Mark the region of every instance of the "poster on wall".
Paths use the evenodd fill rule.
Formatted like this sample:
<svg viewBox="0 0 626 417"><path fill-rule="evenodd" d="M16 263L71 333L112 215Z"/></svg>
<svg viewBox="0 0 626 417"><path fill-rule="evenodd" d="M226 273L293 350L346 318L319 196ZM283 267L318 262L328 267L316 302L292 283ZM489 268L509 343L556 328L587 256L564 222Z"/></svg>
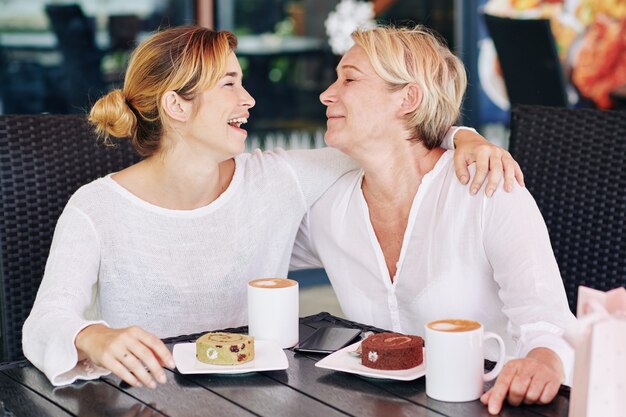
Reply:
<svg viewBox="0 0 626 417"><path fill-rule="evenodd" d="M508 120L509 103L499 66L495 49L480 17L482 12L494 15L517 19L549 19L565 78L569 82L568 100L572 106L585 105L606 109L615 106L609 93L626 84L626 0L482 0L479 9L479 43L478 70L481 88L481 114L490 116L484 122L498 121L500 119Z"/></svg>

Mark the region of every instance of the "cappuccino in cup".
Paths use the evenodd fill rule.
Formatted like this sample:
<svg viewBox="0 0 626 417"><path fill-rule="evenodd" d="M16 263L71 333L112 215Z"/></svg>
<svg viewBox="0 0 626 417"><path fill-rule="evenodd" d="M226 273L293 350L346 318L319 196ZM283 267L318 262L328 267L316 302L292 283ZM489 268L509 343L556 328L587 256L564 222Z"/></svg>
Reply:
<svg viewBox="0 0 626 417"><path fill-rule="evenodd" d="M248 317L249 335L253 336L258 340L275 342L282 348L288 348L297 344L299 340L299 287L297 281L286 278L261 278L249 281L247 289L248 301Z"/></svg>
<svg viewBox="0 0 626 417"><path fill-rule="evenodd" d="M425 325L426 372L426 392L429 397L440 401L457 402L472 401L478 399L482 395L485 381L489 381L496 378L503 366L505 357L505 345L501 337L494 333L484 332L481 323L472 320L452 318L432 321ZM494 339L499 345L499 356L495 367L491 372L484 374L484 341Z"/></svg>
<svg viewBox="0 0 626 417"><path fill-rule="evenodd" d="M428 327L434 330L448 332L463 332L468 331L475 330L481 327L481 324L475 321L462 319L447 319L445 320L439 320L428 323Z"/></svg>
<svg viewBox="0 0 626 417"><path fill-rule="evenodd" d="M254 287L261 288L282 288L294 286L298 284L298 282L294 280L283 278L264 278L260 279L256 279L249 282L249 285Z"/></svg>

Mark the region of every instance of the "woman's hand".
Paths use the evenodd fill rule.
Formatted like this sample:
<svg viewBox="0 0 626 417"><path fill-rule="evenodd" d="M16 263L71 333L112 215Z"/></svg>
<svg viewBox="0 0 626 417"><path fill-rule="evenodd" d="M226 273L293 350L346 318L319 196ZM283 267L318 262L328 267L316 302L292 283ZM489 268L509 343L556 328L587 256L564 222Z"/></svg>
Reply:
<svg viewBox="0 0 626 417"><path fill-rule="evenodd" d="M113 329L101 324L94 324L83 329L77 336L75 342L80 358L87 358L97 365L108 369L130 385L137 387L143 385L156 389L156 382L165 383L166 378L163 365L173 369L174 363L172 355L160 339L136 326L120 329Z"/></svg>
<svg viewBox="0 0 626 417"><path fill-rule="evenodd" d="M526 358L511 360L502 369L493 387L480 397L482 403L488 406L488 412L493 415L499 414L506 397L510 405L517 406L521 404L546 404L552 401L558 392L561 384L564 380L564 372L561 360L552 350L545 348L536 348L531 351Z"/></svg>
<svg viewBox="0 0 626 417"><path fill-rule="evenodd" d="M512 157L509 152L487 141L484 137L470 130L461 129L456 132L454 137L455 147L454 160L456 175L463 184L468 184L470 176L467 166L472 163L476 162L476 172L470 188L471 194L476 194L482 185L486 178L489 178L485 189L486 195L490 197L496 189L497 186L504 173L504 188L507 192L512 190L515 178L520 185L524 187L523 174L519 165Z"/></svg>

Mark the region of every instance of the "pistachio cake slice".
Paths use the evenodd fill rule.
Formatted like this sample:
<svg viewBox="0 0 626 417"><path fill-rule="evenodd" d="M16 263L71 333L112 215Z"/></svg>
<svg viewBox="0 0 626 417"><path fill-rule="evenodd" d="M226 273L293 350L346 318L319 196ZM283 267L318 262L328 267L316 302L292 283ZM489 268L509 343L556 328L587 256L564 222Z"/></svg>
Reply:
<svg viewBox="0 0 626 417"><path fill-rule="evenodd" d="M203 334L196 342L196 356L199 361L204 363L216 365L236 365L251 361L254 357L254 337L240 334L218 332Z"/></svg>

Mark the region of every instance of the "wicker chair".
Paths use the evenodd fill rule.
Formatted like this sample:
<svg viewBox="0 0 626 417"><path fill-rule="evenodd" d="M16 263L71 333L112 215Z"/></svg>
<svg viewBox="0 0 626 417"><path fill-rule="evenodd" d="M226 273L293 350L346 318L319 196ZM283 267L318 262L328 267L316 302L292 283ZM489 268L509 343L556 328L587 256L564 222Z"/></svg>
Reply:
<svg viewBox="0 0 626 417"><path fill-rule="evenodd" d="M21 340L22 326L31 308L42 277L56 221L69 198L78 187L110 172L116 171L137 162L139 158L131 149L128 141L122 141L118 147L112 148L98 144L84 116L50 115L1 115L0 120L0 352L0 362L22 358Z"/></svg>
<svg viewBox="0 0 626 417"><path fill-rule="evenodd" d="M606 291L626 284L626 111L609 111L532 106L513 107L511 119L511 151L524 170L526 185L535 198L548 227L552 244L565 286L571 310L576 311L578 286L582 285Z"/></svg>

